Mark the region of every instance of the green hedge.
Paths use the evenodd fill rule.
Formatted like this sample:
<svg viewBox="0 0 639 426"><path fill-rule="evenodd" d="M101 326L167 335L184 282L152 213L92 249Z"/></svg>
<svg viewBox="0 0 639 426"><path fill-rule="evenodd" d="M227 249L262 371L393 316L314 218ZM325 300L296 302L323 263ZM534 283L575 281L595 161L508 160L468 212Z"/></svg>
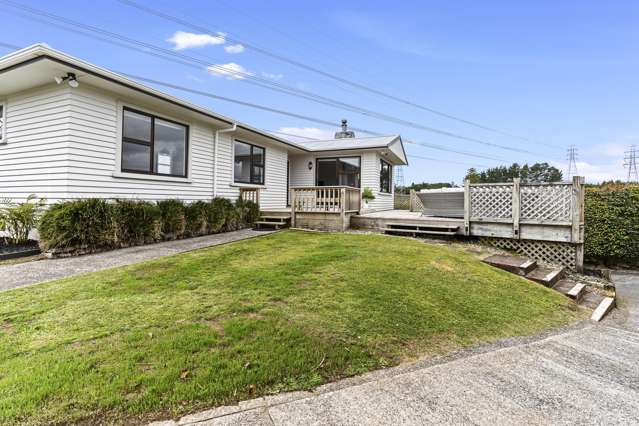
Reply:
<svg viewBox="0 0 639 426"><path fill-rule="evenodd" d="M587 261L602 262L609 264L620 264L639 265L639 186L629 186L617 185L598 188L587 188L585 202L585 257Z"/></svg>
<svg viewBox="0 0 639 426"><path fill-rule="evenodd" d="M133 200L121 200L87 199L63 202L52 205L41 217L38 227L40 238L40 244L43 250L79 251L86 252L125 247L236 230L252 226L259 217L259 207L253 202L239 200L235 203L223 198L217 198L207 202L202 201L186 204L179 200L164 200L156 203Z"/></svg>

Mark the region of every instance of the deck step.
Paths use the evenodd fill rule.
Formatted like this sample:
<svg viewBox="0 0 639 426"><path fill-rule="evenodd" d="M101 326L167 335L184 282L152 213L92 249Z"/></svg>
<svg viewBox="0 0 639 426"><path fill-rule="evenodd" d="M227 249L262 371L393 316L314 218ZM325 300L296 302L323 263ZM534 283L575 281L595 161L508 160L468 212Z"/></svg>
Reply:
<svg viewBox="0 0 639 426"><path fill-rule="evenodd" d="M443 229L448 230L455 231L460 227L453 225L444 225L422 224L418 224L396 223L387 223L386 226L391 228L400 227L403 229L414 228L419 229L423 228L428 229Z"/></svg>
<svg viewBox="0 0 639 426"><path fill-rule="evenodd" d="M483 259L483 262L495 267L520 275L525 275L534 270L537 266L536 261L528 259L524 257L505 255L493 255Z"/></svg>
<svg viewBox="0 0 639 426"><path fill-rule="evenodd" d="M548 287L553 287L557 282L563 278L564 274L564 268L552 268L538 267L533 270L525 275L526 278Z"/></svg>
<svg viewBox="0 0 639 426"><path fill-rule="evenodd" d="M277 221L286 220L290 220L291 218L291 216L290 215L286 216L282 215L283 216L271 215L262 215L261 214L260 219L279 220Z"/></svg>
<svg viewBox="0 0 639 426"><path fill-rule="evenodd" d="M414 234L418 234L441 235L445 235L452 236L456 235L456 231L440 231L422 230L416 229L394 228L382 228L381 230L385 232L396 232Z"/></svg>
<svg viewBox="0 0 639 426"><path fill-rule="evenodd" d="M615 305L615 299L611 297L604 297L603 299L594 311L591 317L591 319L598 322L602 320L605 316Z"/></svg>
<svg viewBox="0 0 639 426"><path fill-rule="evenodd" d="M580 305L587 307L594 310L598 307L605 298L605 296L592 291L588 291L583 295L581 300Z"/></svg>
<svg viewBox="0 0 639 426"><path fill-rule="evenodd" d="M562 279L557 282L552 288L557 291L574 300L578 302L585 293L586 287L584 284L575 282L567 279Z"/></svg>

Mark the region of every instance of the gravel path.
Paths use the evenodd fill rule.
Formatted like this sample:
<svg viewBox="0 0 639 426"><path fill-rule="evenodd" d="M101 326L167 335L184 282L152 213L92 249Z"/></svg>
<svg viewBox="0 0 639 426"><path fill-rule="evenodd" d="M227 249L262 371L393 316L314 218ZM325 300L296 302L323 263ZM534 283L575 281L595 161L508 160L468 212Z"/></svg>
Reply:
<svg viewBox="0 0 639 426"><path fill-rule="evenodd" d="M10 265L0 266L0 291L9 289L101 270L116 267L128 265L152 259L208 247L251 238L271 233L275 231L258 231L250 229L236 231L180 240L127 248L83 256L55 259L49 259Z"/></svg>

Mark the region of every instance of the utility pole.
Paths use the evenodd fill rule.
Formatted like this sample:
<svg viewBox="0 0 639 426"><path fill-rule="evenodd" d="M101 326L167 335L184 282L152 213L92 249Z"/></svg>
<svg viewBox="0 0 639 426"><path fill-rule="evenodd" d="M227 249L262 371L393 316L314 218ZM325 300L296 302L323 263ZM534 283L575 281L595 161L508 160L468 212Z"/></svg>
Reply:
<svg viewBox="0 0 639 426"><path fill-rule="evenodd" d="M568 148L567 152L568 168L566 177L569 179L578 174L577 168L577 164L576 163L578 156L577 148L573 144Z"/></svg>
<svg viewBox="0 0 639 426"><path fill-rule="evenodd" d="M624 161L624 168L628 168L627 181L628 183L633 182L639 182L639 174L637 168L636 152L636 148L633 144L629 149L629 150L625 152Z"/></svg>

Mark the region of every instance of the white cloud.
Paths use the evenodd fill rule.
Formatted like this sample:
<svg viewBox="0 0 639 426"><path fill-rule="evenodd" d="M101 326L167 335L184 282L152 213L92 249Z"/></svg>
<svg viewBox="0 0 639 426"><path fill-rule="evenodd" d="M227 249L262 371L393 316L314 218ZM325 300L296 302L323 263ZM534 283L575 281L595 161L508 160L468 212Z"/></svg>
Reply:
<svg viewBox="0 0 639 426"><path fill-rule="evenodd" d="M242 44L235 44L231 45L224 46L224 50L228 53L234 54L238 54L244 52L245 48Z"/></svg>
<svg viewBox="0 0 639 426"><path fill-rule="evenodd" d="M207 69L212 75L224 77L228 79L234 80L238 80L246 78L246 77L255 75L254 73L247 70L242 66L236 63L231 62L226 64L217 64L207 67Z"/></svg>
<svg viewBox="0 0 639 426"><path fill-rule="evenodd" d="M260 74L265 78L271 79L274 80L280 80L283 78L283 74L279 73L279 74L263 72Z"/></svg>
<svg viewBox="0 0 639 426"><path fill-rule="evenodd" d="M217 35L189 33L177 30L171 38L167 39L167 41L174 44L173 50L180 50L203 47L209 45L219 45L225 43L225 33L217 33Z"/></svg>
<svg viewBox="0 0 639 426"><path fill-rule="evenodd" d="M577 161L577 175L585 177L587 183L599 183L603 181L614 180L625 180L627 171L624 169L622 159L608 163L600 164L595 164L584 161ZM562 170L565 175L567 168L567 163L554 163L553 165L561 170ZM564 175L564 179L568 181L568 176Z"/></svg>
<svg viewBox="0 0 639 426"><path fill-rule="evenodd" d="M278 131L283 133L287 133L286 137L287 137L294 141L298 140L302 141L306 141L310 138L320 140L326 140L334 138L334 131L326 129L322 129L311 127L280 127ZM289 136L291 135L297 135L301 137Z"/></svg>

